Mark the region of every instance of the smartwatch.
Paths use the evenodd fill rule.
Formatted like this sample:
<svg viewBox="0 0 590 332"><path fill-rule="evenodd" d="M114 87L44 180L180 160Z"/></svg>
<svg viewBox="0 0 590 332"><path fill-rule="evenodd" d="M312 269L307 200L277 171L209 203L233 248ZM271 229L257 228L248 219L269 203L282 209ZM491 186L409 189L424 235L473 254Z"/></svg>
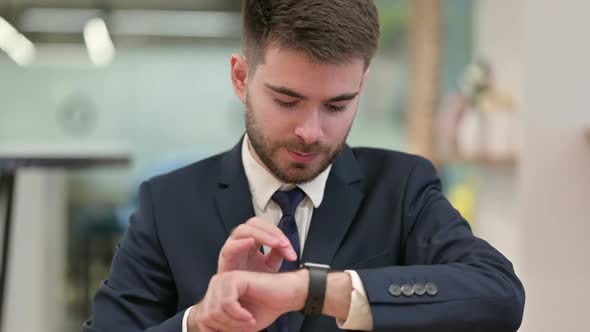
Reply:
<svg viewBox="0 0 590 332"><path fill-rule="evenodd" d="M330 270L330 265L319 264L306 262L300 265L302 268L306 268L309 272L309 278L308 295L303 309L303 313L305 316L316 317L321 315L324 303L326 289L328 271Z"/></svg>

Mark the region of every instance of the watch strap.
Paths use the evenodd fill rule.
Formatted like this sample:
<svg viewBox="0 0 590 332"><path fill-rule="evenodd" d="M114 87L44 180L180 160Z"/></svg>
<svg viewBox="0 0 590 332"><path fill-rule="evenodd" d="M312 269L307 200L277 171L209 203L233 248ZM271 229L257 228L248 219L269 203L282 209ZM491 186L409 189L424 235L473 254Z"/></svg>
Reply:
<svg viewBox="0 0 590 332"><path fill-rule="evenodd" d="M316 317L321 315L324 303L327 283L328 268L304 264L304 267L308 269L309 273L309 281L308 294L304 308L302 313L306 316Z"/></svg>

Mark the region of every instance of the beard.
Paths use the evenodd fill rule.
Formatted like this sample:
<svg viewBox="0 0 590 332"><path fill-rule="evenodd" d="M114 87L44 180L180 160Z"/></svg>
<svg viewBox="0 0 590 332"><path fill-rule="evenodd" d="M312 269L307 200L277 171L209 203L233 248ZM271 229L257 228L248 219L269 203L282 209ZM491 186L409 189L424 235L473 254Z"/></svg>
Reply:
<svg viewBox="0 0 590 332"><path fill-rule="evenodd" d="M326 170L342 150L351 127L348 130L342 141L332 147L321 142L316 142L312 144L305 144L302 139L295 137L291 139L287 138L282 138L274 140L266 136L257 121L250 102L248 95L246 97L246 131L252 147L260 159L276 178L285 183L300 184L308 182L312 180L325 170ZM290 161L284 161L282 164L277 158L277 153L281 148L306 154L316 154L318 159L308 163L301 163Z"/></svg>

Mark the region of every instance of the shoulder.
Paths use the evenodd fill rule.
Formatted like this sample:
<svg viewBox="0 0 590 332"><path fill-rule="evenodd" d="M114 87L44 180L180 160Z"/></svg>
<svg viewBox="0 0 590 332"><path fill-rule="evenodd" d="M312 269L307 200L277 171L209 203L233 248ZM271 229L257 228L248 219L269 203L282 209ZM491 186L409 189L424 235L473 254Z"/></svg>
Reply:
<svg viewBox="0 0 590 332"><path fill-rule="evenodd" d="M385 174L390 173L403 176L407 176L416 169L419 171L425 169L435 169L431 161L423 157L408 153L386 149L363 147L356 147L351 149L353 154L355 157L358 164L365 174L370 173Z"/></svg>
<svg viewBox="0 0 590 332"><path fill-rule="evenodd" d="M216 185L223 160L228 152L224 152L201 160L169 172L155 176L145 181L149 186L153 194L157 196L164 194L173 194L175 197L189 190L193 191L198 188L208 189Z"/></svg>

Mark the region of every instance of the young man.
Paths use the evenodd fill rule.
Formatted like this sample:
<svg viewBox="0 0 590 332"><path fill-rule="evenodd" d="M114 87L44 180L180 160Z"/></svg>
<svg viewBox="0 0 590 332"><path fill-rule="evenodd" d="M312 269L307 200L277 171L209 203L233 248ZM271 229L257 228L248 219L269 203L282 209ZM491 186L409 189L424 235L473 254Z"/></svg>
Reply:
<svg viewBox="0 0 590 332"><path fill-rule="evenodd" d="M524 290L509 261L486 242L473 236L467 223L442 195L439 180L431 163L419 157L386 150L349 148L345 143L355 115L364 80L377 46L379 30L376 8L371 0L245 0L243 54L231 56L231 82L246 111L246 135L232 150L143 183L140 189L140 204L114 258L110 279L102 284L95 297L93 319L85 324L85 331L261 331L335 331L339 329L398 331L517 331L523 316Z"/></svg>

